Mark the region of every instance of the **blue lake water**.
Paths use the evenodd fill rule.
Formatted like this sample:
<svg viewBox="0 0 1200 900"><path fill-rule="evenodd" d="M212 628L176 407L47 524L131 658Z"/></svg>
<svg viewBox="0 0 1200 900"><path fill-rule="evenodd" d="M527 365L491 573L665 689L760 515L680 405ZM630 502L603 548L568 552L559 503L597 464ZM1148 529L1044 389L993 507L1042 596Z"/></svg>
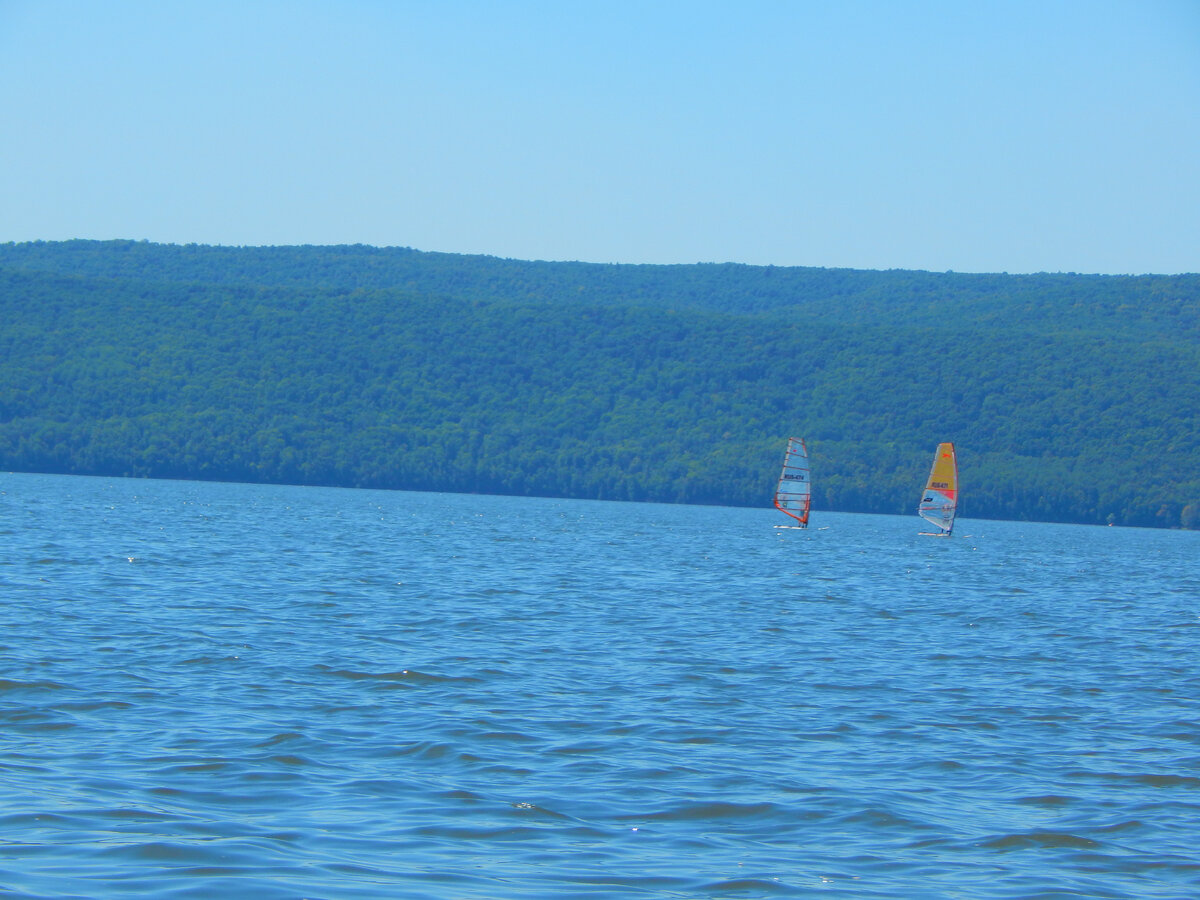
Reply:
<svg viewBox="0 0 1200 900"><path fill-rule="evenodd" d="M774 510L5 474L0 479L0 895L19 897L486 898L654 897L1197 898L1200 886L1200 533L963 520L951 540L921 537L919 518L816 513L809 531L780 531Z"/></svg>

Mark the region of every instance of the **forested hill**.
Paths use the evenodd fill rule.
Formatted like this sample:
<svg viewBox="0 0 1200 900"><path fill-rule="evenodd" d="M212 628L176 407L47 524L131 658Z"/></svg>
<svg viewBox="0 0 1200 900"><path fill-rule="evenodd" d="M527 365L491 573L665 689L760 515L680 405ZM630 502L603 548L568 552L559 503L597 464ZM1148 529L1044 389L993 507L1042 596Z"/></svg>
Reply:
<svg viewBox="0 0 1200 900"><path fill-rule="evenodd" d="M1005 275L755 266L736 264L642 265L528 261L368 246L228 247L153 244L145 241L74 241L0 244L0 267L123 281L323 289L335 292L358 290L395 290L473 300L692 309L731 313L751 313L790 310L864 324L938 324L951 306L963 327L1018 316L1051 317L1067 328L1086 323L1123 329L1144 318L1172 328L1180 316L1193 328L1200 322L1200 275L1111 276L1066 274Z"/></svg>
<svg viewBox="0 0 1200 900"><path fill-rule="evenodd" d="M977 275L715 265L647 266L536 262L358 246L241 248L72 241L0 245L0 467L15 470L263 481L767 506L787 435L806 436L813 459L814 509L912 513L937 442L958 443L965 516L1200 527L1200 276Z"/></svg>

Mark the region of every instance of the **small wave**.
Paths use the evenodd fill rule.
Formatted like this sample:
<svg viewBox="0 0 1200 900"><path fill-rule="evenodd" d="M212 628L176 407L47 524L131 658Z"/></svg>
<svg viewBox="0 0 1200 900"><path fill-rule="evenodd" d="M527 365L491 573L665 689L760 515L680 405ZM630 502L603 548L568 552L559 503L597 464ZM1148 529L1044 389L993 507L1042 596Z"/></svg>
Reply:
<svg viewBox="0 0 1200 900"><path fill-rule="evenodd" d="M90 712L103 709L128 709L133 708L133 704L123 701L88 701L84 702L74 702L55 704L52 708L57 711L70 712Z"/></svg>
<svg viewBox="0 0 1200 900"><path fill-rule="evenodd" d="M979 846L989 849L1000 850L1009 850L1035 848L1055 849L1059 848L1072 849L1098 849L1103 845L1088 838L1064 832L1044 831L1033 831L1035 832L1016 833L994 837L981 843Z"/></svg>
<svg viewBox="0 0 1200 900"><path fill-rule="evenodd" d="M65 688L66 686L60 683L52 681L33 681L29 682L4 679L0 679L0 692L7 691L39 691L60 690Z"/></svg>
<svg viewBox="0 0 1200 900"><path fill-rule="evenodd" d="M375 800L382 798L393 798L410 795L412 788L410 782L397 778L392 778L371 777L369 778L355 778L341 782L340 789L358 796L369 796Z"/></svg>
<svg viewBox="0 0 1200 900"><path fill-rule="evenodd" d="M408 744L399 745L392 753L393 756L412 756L424 760L434 760L459 755L459 751L450 744L432 741L421 741Z"/></svg>
<svg viewBox="0 0 1200 900"><path fill-rule="evenodd" d="M289 767L309 767L315 765L314 761L306 757L293 754L279 754L268 757L268 761Z"/></svg>
<svg viewBox="0 0 1200 900"><path fill-rule="evenodd" d="M778 815L782 808L770 802L750 803L746 804L723 801L712 801L686 804L665 811L637 816L629 816L623 817L630 821L694 821L699 820L712 821L757 818Z"/></svg>
<svg viewBox="0 0 1200 900"><path fill-rule="evenodd" d="M542 807L530 802L522 801L517 801L510 803L511 808L518 811L522 815L529 814L548 819L566 821L577 821L573 817Z"/></svg>
<svg viewBox="0 0 1200 900"><path fill-rule="evenodd" d="M89 818L111 820L118 822L155 823L170 821L176 819L176 816L156 810L134 807L116 807L110 808L89 809L84 811Z"/></svg>
<svg viewBox="0 0 1200 900"><path fill-rule="evenodd" d="M609 748L608 745L592 742L587 743L579 743L556 747L549 748L548 753L570 756L577 755L593 756L604 753Z"/></svg>
<svg viewBox="0 0 1200 900"><path fill-rule="evenodd" d="M447 800L477 802L482 802L486 800L484 796L468 790L458 789L442 792L439 796Z"/></svg>
<svg viewBox="0 0 1200 900"><path fill-rule="evenodd" d="M1143 829L1145 825L1142 821L1135 819L1115 823L1111 825L1103 826L1093 829L1095 833L1106 834L1114 834L1121 833Z"/></svg>
<svg viewBox="0 0 1200 900"><path fill-rule="evenodd" d="M958 771L965 770L966 766L964 764L952 759L937 760L933 767L942 771Z"/></svg>
<svg viewBox="0 0 1200 900"><path fill-rule="evenodd" d="M766 894L789 894L808 893L808 891L776 880L770 880L758 878L741 878L715 882L705 885L700 889L706 894L711 894L717 896L736 896L744 893L750 896L760 896Z"/></svg>
<svg viewBox="0 0 1200 900"><path fill-rule="evenodd" d="M1097 781L1116 785L1125 784L1134 784L1157 788L1170 788L1181 787L1193 789L1200 788L1200 777L1159 773L1140 773L1136 774L1117 772L1105 772L1085 770L1077 770L1067 773L1067 777L1078 780Z"/></svg>
<svg viewBox="0 0 1200 900"><path fill-rule="evenodd" d="M19 709L0 711L0 724L15 726L19 726L30 732L52 732L69 730L79 727L78 723L55 718L47 710L39 709L24 710Z"/></svg>
<svg viewBox="0 0 1200 900"><path fill-rule="evenodd" d="M519 841L542 836L543 828L523 825L513 826L497 826L429 825L412 829L410 834L425 837L432 837L455 840L498 841Z"/></svg>
<svg viewBox="0 0 1200 900"><path fill-rule="evenodd" d="M288 743L298 741L306 740L305 736L298 732L281 732L254 745L257 748L271 747L283 743Z"/></svg>
<svg viewBox="0 0 1200 900"><path fill-rule="evenodd" d="M147 843L133 844L124 844L102 850L100 855L166 864L190 863L196 865L228 864L229 847L195 845L197 844L156 841Z"/></svg>
<svg viewBox="0 0 1200 900"><path fill-rule="evenodd" d="M536 739L529 735L519 732L511 732L491 731L479 735L479 739L486 740L509 742L513 743L524 742L534 742Z"/></svg>
<svg viewBox="0 0 1200 900"><path fill-rule="evenodd" d="M182 661L180 665L212 665L216 664L242 662L240 658L234 655L229 655L221 657L203 656L189 658Z"/></svg>
<svg viewBox="0 0 1200 900"><path fill-rule="evenodd" d="M844 739L851 734L857 733L859 729L847 723L842 723L836 727L825 731L797 732L796 737L799 740L814 741L820 742L825 741L839 741Z"/></svg>
<svg viewBox="0 0 1200 900"><path fill-rule="evenodd" d="M1200 788L1200 777L1163 774L1143 774L1129 777L1132 781L1154 787L1175 787Z"/></svg>
<svg viewBox="0 0 1200 900"><path fill-rule="evenodd" d="M448 676L436 675L408 669L388 672L366 672L342 669L335 669L318 663L314 668L329 676L351 680L363 680L383 682L392 682L416 685L425 684L478 684L480 679L470 676Z"/></svg>
<svg viewBox="0 0 1200 900"><path fill-rule="evenodd" d="M39 829L54 828L58 830L81 827L83 822L82 818L47 812L21 812L0 816L0 827L7 829Z"/></svg>
<svg viewBox="0 0 1200 900"><path fill-rule="evenodd" d="M1019 798L1015 801L1018 803L1032 805L1051 807L1059 807L1069 805L1076 802L1075 798L1061 795L1039 795Z"/></svg>
<svg viewBox="0 0 1200 900"><path fill-rule="evenodd" d="M232 764L228 761L211 761L207 762L187 764L175 766L163 771L172 773L191 774L207 774L224 771L232 768Z"/></svg>
<svg viewBox="0 0 1200 900"><path fill-rule="evenodd" d="M246 875L246 870L242 867L207 865L199 866L172 867L171 871L176 877L211 878L238 877Z"/></svg>
<svg viewBox="0 0 1200 900"><path fill-rule="evenodd" d="M866 808L846 815L838 821L844 825L865 826L869 832L879 829L908 829L914 832L928 830L931 826L918 821L900 816L885 809L877 808Z"/></svg>

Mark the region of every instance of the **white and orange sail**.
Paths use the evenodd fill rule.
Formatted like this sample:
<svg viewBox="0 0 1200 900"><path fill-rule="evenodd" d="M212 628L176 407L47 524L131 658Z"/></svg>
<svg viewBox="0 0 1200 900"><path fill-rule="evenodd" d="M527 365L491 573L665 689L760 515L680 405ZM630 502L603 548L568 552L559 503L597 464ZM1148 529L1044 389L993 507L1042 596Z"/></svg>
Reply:
<svg viewBox="0 0 1200 900"><path fill-rule="evenodd" d="M949 536L952 532L958 504L958 473L955 449L953 443L947 442L938 445L933 464L918 510L920 516L940 530L936 532L920 532L939 536Z"/></svg>
<svg viewBox="0 0 1200 900"><path fill-rule="evenodd" d="M808 523L811 501L811 489L809 463L806 446L803 438L789 438L781 474L774 496L774 506L797 521L798 525L781 527L805 528Z"/></svg>

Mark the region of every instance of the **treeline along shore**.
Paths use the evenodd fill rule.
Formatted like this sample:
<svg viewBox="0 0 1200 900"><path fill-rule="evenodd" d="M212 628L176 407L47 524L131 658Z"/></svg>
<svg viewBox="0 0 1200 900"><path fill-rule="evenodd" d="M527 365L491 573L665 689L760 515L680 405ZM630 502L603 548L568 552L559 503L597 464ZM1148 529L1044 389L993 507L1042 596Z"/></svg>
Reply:
<svg viewBox="0 0 1200 900"><path fill-rule="evenodd" d="M13 471L245 481L768 507L788 435L804 436L811 454L814 510L913 514L937 442L954 440L959 450L963 516L1163 527L1200 527L1200 276L993 275L706 264L657 266L524 261L366 246L224 247L121 241L0 243L0 467Z"/></svg>

